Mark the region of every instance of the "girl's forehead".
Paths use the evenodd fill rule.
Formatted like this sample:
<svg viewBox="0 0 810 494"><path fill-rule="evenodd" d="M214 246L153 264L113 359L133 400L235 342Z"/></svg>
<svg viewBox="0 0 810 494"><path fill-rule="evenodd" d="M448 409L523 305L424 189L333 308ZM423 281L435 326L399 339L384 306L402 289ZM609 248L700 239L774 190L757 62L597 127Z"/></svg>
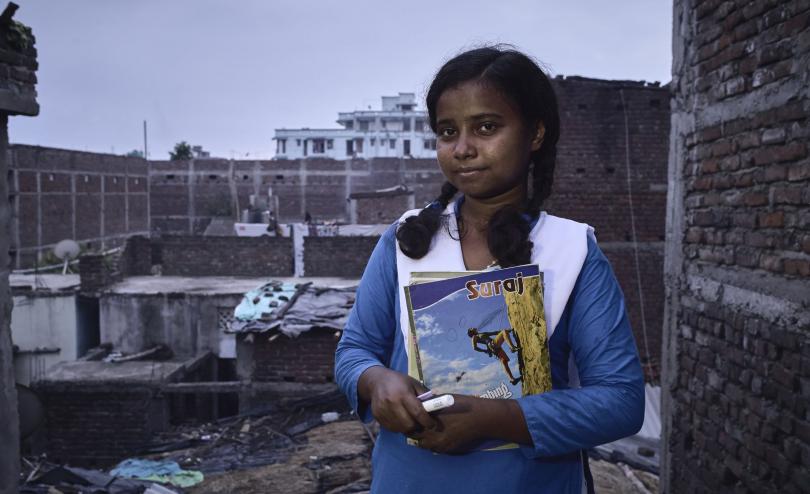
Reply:
<svg viewBox="0 0 810 494"><path fill-rule="evenodd" d="M441 120L445 118L460 118L484 114L497 114L507 118L519 115L513 101L492 85L477 81L467 81L444 91L438 99L436 108L437 120Z"/></svg>

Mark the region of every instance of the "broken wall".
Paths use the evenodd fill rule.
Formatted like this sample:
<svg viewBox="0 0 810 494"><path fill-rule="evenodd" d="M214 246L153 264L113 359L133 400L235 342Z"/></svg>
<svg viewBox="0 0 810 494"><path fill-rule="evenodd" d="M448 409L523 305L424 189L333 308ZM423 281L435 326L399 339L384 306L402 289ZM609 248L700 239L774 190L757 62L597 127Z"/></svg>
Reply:
<svg viewBox="0 0 810 494"><path fill-rule="evenodd" d="M662 492L805 492L810 484L810 294L810 162L808 158L810 99L810 7L806 1L747 1L677 0L674 4L672 132L670 146L666 265L667 296L662 409L663 425Z"/></svg>
<svg viewBox="0 0 810 494"><path fill-rule="evenodd" d="M228 323L232 318L234 309L242 299L243 293L222 294L188 293L178 291L163 293L103 293L99 298L100 321L100 339L102 343L111 343L116 350L126 353L137 353L161 344L171 348L175 355L182 358L192 358L209 350L221 358L235 358L234 336L225 333Z"/></svg>

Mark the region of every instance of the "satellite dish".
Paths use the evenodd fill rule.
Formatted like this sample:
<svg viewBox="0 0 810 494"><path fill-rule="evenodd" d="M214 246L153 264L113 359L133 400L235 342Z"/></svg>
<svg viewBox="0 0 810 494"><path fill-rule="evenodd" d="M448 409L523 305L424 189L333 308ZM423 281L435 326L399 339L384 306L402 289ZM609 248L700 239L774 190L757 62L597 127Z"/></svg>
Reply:
<svg viewBox="0 0 810 494"><path fill-rule="evenodd" d="M65 239L56 244L53 250L55 256L64 261L63 274L66 274L69 262L78 256L80 252L80 247L78 243L70 239Z"/></svg>

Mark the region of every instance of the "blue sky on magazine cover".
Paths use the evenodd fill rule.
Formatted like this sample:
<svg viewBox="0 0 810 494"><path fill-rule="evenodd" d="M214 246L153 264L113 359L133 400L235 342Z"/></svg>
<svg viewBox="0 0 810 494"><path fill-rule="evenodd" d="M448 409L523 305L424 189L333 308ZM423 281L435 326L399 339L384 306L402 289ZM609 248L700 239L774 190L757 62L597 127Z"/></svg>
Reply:
<svg viewBox="0 0 810 494"><path fill-rule="evenodd" d="M481 331L495 331L510 327L503 296L481 297L473 301L467 299L467 289L461 289L430 306L414 311L414 318L423 372L427 386L437 392L479 395L503 382L512 393L520 395L519 388L510 384L499 360L484 353L474 351L466 330L475 326ZM517 354L512 354L504 344L504 349L510 357L510 365L515 375L518 375Z"/></svg>

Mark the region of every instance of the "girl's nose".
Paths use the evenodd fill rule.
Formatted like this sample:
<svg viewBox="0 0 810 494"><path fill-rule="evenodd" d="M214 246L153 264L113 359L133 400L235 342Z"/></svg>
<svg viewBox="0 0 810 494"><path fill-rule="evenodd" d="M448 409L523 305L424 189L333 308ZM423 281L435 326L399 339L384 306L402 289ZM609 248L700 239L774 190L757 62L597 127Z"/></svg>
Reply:
<svg viewBox="0 0 810 494"><path fill-rule="evenodd" d="M473 144L470 140L464 133L460 133L457 138L455 142L454 153L454 158L458 160L466 160L475 157L476 152L475 148Z"/></svg>

